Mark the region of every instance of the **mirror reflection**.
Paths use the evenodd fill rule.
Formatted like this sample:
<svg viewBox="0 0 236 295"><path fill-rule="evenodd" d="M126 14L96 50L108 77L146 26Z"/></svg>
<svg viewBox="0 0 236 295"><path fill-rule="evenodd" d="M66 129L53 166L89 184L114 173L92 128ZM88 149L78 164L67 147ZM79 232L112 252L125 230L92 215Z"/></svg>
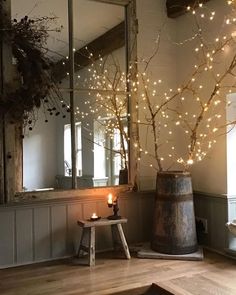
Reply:
<svg viewBox="0 0 236 295"><path fill-rule="evenodd" d="M51 189L68 189L72 188L71 133L70 111L75 114L75 137L77 188L123 184L128 182L128 132L127 115L126 78L125 70L126 66L124 31L124 7L115 5L85 0L74 0L74 36L73 40L74 46L75 69L74 78L74 110L67 111L70 107L69 101L69 67L68 58L69 54L68 21L68 5L67 0L49 0L45 1L27 0L28 11L22 11L19 1L12 0L12 18L19 18L27 14L30 18L49 16L54 18L48 32L49 36L45 47L49 48L47 54L55 64L54 76L62 95L61 102L65 109L56 115L59 111L43 106L36 112L37 117L32 131L26 129L23 141L23 191Z"/></svg>

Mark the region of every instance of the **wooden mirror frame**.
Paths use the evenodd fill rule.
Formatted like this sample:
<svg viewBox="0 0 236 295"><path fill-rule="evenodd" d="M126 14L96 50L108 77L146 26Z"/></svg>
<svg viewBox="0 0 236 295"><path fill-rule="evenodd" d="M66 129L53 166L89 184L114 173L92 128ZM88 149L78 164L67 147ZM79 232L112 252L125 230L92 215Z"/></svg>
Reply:
<svg viewBox="0 0 236 295"><path fill-rule="evenodd" d="M137 160L134 144L138 137L137 115L137 111L135 107L135 100L131 95L127 94L128 104L128 113L131 114L128 120L130 142L129 145L129 185L125 185L109 187L82 189L76 189L75 180L76 182L75 166L72 167L72 185L73 189L68 190L36 192L30 192L16 193L22 190L23 182L23 144L21 123L13 124L7 115L0 116L0 148L0 204L12 202L19 200L49 199L75 197L94 194L98 195L113 191L126 191L132 187L137 187ZM126 31L126 53L127 67L131 80L136 79L137 65L137 30L136 7L136 0L90 0L93 1L114 4L124 6L125 11ZM2 94L5 91L4 86L8 81L12 81L14 78L12 63L12 58L11 47L6 40L0 39L0 66L2 70L0 72L0 89ZM2 12L9 17L9 23L11 20L11 0L0 0L2 7ZM70 70L72 74L74 65L72 50L73 52L73 42L69 43L71 60L70 58ZM68 10L72 11L73 0L68 0ZM72 26L73 16L69 18L69 26ZM73 89L70 93L73 109ZM69 35L73 36L73 27L71 27ZM73 115L71 121L71 126L74 121ZM128 94L130 87L127 82ZM73 86L73 80L70 85ZM133 67L130 69L130 64Z"/></svg>

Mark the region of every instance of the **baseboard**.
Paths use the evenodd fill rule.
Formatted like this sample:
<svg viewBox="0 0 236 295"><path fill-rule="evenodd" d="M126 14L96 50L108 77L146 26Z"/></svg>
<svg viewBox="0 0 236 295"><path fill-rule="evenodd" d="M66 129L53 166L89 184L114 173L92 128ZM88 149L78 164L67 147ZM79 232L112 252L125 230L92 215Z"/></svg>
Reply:
<svg viewBox="0 0 236 295"><path fill-rule="evenodd" d="M231 254L233 253L231 249L231 252L230 249L225 248L224 251L219 250L212 248L208 246L202 246L204 250L205 249L218 254L231 259L236 260L236 250L235 252L235 256Z"/></svg>

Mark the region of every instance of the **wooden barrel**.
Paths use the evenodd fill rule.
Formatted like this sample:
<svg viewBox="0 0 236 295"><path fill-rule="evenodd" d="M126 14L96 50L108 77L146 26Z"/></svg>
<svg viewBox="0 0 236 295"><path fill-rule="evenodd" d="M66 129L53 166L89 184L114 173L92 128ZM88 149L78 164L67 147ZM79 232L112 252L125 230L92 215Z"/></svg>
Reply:
<svg viewBox="0 0 236 295"><path fill-rule="evenodd" d="M198 247L197 243L195 219L193 200L191 176L189 172L173 171L168 172L161 172L157 174L157 191L154 216L153 221L153 234L151 244L151 248L155 251L162 253L176 255L192 253L196 251Z"/></svg>

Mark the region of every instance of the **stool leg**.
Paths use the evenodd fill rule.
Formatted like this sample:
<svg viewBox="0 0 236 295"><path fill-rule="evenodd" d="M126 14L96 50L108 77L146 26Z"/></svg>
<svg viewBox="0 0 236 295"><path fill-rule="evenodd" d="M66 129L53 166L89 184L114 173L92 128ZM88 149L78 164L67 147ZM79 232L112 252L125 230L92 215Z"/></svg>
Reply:
<svg viewBox="0 0 236 295"><path fill-rule="evenodd" d="M95 227L91 227L90 230L89 248L89 264L90 266L94 266L95 264Z"/></svg>
<svg viewBox="0 0 236 295"><path fill-rule="evenodd" d="M128 247L125 237L122 226L119 222L119 224L117 224L118 231L120 235L121 244L122 244L124 252L125 252L125 255L127 259L130 259L129 247Z"/></svg>
<svg viewBox="0 0 236 295"><path fill-rule="evenodd" d="M85 245L88 245L89 233L89 229L87 228L83 228L82 230L82 234L80 240L79 246L77 254L78 259L79 258L84 255L83 254L83 253L87 253L88 251L86 250L87 246Z"/></svg>
<svg viewBox="0 0 236 295"><path fill-rule="evenodd" d="M114 247L116 250L118 242L118 238L119 238L121 246L122 246L124 252L127 259L129 259L131 258L129 250L125 237L122 226L121 224L115 224L111 226L112 230L112 235Z"/></svg>

